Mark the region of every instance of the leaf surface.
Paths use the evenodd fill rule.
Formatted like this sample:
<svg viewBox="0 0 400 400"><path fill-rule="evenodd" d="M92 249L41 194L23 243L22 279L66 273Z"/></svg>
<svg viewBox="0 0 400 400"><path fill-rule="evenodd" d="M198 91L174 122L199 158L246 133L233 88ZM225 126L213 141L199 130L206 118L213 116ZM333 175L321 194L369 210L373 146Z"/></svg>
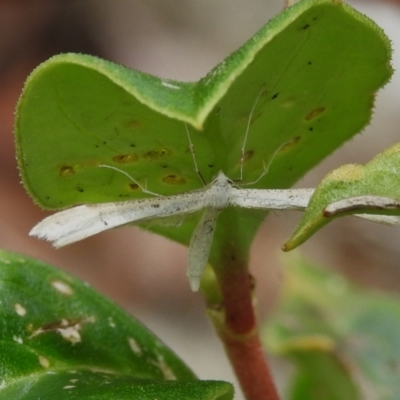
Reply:
<svg viewBox="0 0 400 400"><path fill-rule="evenodd" d="M400 142L390 147L378 155L365 165L355 164L344 165L330 172L320 183L310 200L309 204L293 234L284 246L284 250L291 250L304 242L317 231L337 217L355 214L363 214L367 217L394 216L400 216Z"/></svg>
<svg viewBox="0 0 400 400"><path fill-rule="evenodd" d="M128 314L83 283L65 273L52 268L40 262L22 256L0 251L0 283L1 287L0 310L0 400L95 399L172 399L228 400L233 398L233 386L224 382L197 381L195 376L181 360L157 338Z"/></svg>

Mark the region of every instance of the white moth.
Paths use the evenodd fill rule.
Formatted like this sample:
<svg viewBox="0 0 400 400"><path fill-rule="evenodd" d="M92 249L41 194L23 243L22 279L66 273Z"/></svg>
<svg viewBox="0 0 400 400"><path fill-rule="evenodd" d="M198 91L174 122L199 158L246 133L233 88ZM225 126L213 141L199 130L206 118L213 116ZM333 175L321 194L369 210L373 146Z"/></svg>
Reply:
<svg viewBox="0 0 400 400"><path fill-rule="evenodd" d="M313 192L313 189L271 190L243 189L235 187L232 181L227 178L223 172L219 172L216 178L209 184L198 190L171 196L161 196L148 190L127 173L112 166L99 165L116 170L125 175L140 187L143 192L157 197L136 200L79 206L59 212L46 218L31 230L30 235L50 241L56 247L61 247L83 239L109 229L129 224L142 222L148 220L188 214L204 209L205 210L192 236L189 247L188 266L187 273L191 289L196 292L199 288L200 281L208 260L217 218L221 210L229 206L270 210L278 210L287 209L304 210ZM242 180L246 146L253 114L264 89L263 87L257 97L250 112L245 131L240 160L240 180ZM195 170L204 185L204 181L196 163L194 147L186 124L186 132ZM267 173L272 160L285 143L276 149L269 163L257 180L248 184L254 184Z"/></svg>
<svg viewBox="0 0 400 400"><path fill-rule="evenodd" d="M204 209L205 210L192 236L189 248L189 258L187 274L192 291L198 291L202 274L207 264L217 218L220 211L229 206L270 210L305 210L314 189L265 190L261 189L242 189L234 187L232 183L221 171L216 178L208 185L201 189L176 195L117 202L79 206L59 212L44 219L31 230L30 235L50 241L56 247L61 247L75 242L109 229L128 224L139 223L148 220L192 213Z"/></svg>
<svg viewBox="0 0 400 400"><path fill-rule="evenodd" d="M31 230L30 235L50 241L57 248L70 244L109 229L124 225L143 222L149 220L189 214L204 209L204 213L193 233L189 247L188 266L187 273L192 291L197 291L200 285L200 281L208 261L218 214L228 206L269 210L305 210L315 189L286 189L282 190L260 189L244 189L236 187L232 181L221 171L212 182L201 189L172 196L161 196L148 190L127 173L112 166L99 165L116 170L125 175L140 187L143 192L157 197L135 200L79 206L59 212L44 219ZM253 114L263 91L263 88L258 95L249 115L241 151L240 166L240 180L242 180L246 146ZM398 222L399 218L391 216L380 216L363 214L358 216L378 222L391 224ZM185 124L188 141L195 169L202 183L204 182L197 165L194 149L186 124ZM348 208L350 204L337 202L336 207L326 208L326 215L338 213ZM286 143L275 150L268 164L257 180L247 184L254 184L267 174L269 166L279 151Z"/></svg>

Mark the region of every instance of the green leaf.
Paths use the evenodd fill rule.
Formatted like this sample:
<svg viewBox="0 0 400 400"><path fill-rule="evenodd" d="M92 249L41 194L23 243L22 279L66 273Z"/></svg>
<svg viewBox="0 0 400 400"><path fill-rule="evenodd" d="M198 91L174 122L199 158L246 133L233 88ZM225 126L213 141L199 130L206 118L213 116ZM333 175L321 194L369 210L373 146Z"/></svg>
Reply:
<svg viewBox="0 0 400 400"><path fill-rule="evenodd" d="M230 383L197 381L194 375L176 355L132 317L89 287L71 276L32 259L0 251L1 314L0 325L0 400L95 399L130 399L134 398L147 399L174 399L229 400L234 396Z"/></svg>
<svg viewBox="0 0 400 400"><path fill-rule="evenodd" d="M263 335L268 350L293 360L296 366L296 372L287 398L293 400L307 399L350 400L370 398L385 400L397 400L400 396L400 382L398 378L400 367L400 298L360 289L352 285L341 276L316 267L304 261L297 260L287 267L282 298L278 309L265 327Z"/></svg>
<svg viewBox="0 0 400 400"><path fill-rule="evenodd" d="M58 209L81 203L111 202L146 197L122 172L98 167L103 164L119 168L128 173L151 191L164 195L188 192L202 187L201 179L195 169L185 126L189 129L199 172L205 183L211 182L220 169L239 185L256 181L254 188L288 188L327 155L369 123L374 94L391 76L389 41L379 27L350 7L338 0L303 0L283 12L266 25L244 45L196 83L186 83L164 80L86 55L67 54L54 57L38 67L28 78L17 109L16 132L19 164L24 184L36 202L45 208ZM247 254L251 241L266 212L231 209L225 209L219 218L210 257L212 264L221 258L220 250L232 232L240 232L239 253ZM199 216L194 215L174 229L152 225L147 228L187 245ZM268 173L258 179L272 160ZM244 137L249 126L247 142Z"/></svg>
<svg viewBox="0 0 400 400"><path fill-rule="evenodd" d="M397 143L379 154L364 166L359 164L352 164L344 165L330 172L320 183L316 189L302 218L289 240L284 244L284 250L291 250L303 243L317 231L335 218L353 214L360 214L395 215L400 216L400 204L398 200L400 196L400 143ZM380 222L378 218L375 222Z"/></svg>

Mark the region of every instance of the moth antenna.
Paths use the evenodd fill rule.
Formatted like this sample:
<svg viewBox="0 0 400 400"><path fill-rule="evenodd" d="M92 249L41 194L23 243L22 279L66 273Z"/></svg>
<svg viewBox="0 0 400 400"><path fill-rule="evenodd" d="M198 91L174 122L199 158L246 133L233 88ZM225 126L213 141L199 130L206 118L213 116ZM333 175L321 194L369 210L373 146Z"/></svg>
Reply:
<svg viewBox="0 0 400 400"><path fill-rule="evenodd" d="M159 197L163 197L164 196L154 192L153 192L147 189L147 179L145 186L142 185L135 179L129 174L127 172L120 169L116 167L102 164L97 166L103 168L108 168L116 171L126 176L127 177L138 186L143 193Z"/></svg>
<svg viewBox="0 0 400 400"><path fill-rule="evenodd" d="M195 169L196 172L204 187L206 184L204 180L198 167L195 155L195 152L193 143L192 143L188 127L186 123L184 123L187 136L189 144L189 146L193 161Z"/></svg>
<svg viewBox="0 0 400 400"><path fill-rule="evenodd" d="M250 112L249 117L247 123L244 139L241 150L240 167L240 181L244 180L243 179L243 168L245 157L245 150L248 137L251 123L254 112L257 105L261 96L264 91L264 86L261 91L259 93L256 99Z"/></svg>
<svg viewBox="0 0 400 400"><path fill-rule="evenodd" d="M270 167L276 156L281 149L287 144L293 140L291 139L290 139L279 146L274 152L272 156L268 162L267 166L265 166L265 160L263 160L263 162L264 166L263 171L257 179L251 182L246 182L248 183L243 184L243 186L252 185L258 183L264 176L268 174L269 170Z"/></svg>

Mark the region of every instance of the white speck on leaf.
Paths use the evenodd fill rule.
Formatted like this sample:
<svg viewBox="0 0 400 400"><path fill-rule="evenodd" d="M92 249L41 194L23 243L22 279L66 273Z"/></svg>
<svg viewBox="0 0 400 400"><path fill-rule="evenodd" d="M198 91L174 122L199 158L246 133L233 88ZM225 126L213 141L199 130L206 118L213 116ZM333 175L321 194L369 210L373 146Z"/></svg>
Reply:
<svg viewBox="0 0 400 400"><path fill-rule="evenodd" d="M67 284L64 282L57 280L53 281L52 280L51 285L60 293L66 295L71 295L74 293L72 288Z"/></svg>
<svg viewBox="0 0 400 400"><path fill-rule="evenodd" d="M14 309L16 313L20 316L22 316L22 317L26 315L26 309L23 307L18 303L17 303L15 304L14 305Z"/></svg>
<svg viewBox="0 0 400 400"><path fill-rule="evenodd" d="M128 342L131 349L136 355L140 355L142 354L142 350L136 340L132 338L128 338Z"/></svg>
<svg viewBox="0 0 400 400"><path fill-rule="evenodd" d="M76 387L75 385L66 385L68 386L64 386L63 389L72 389Z"/></svg>
<svg viewBox="0 0 400 400"><path fill-rule="evenodd" d="M176 380L177 378L176 376L170 367L166 364L163 356L159 354L157 356L157 361L152 360L151 363L159 368L161 371L165 380Z"/></svg>
<svg viewBox="0 0 400 400"><path fill-rule="evenodd" d="M65 328L58 328L57 331L66 340L74 344L81 342L81 337L79 331L81 329L81 325L79 323L72 326L69 326Z"/></svg>
<svg viewBox="0 0 400 400"><path fill-rule="evenodd" d="M38 357L39 361L39 363L42 367L47 368L49 368L50 364L50 361L46 358L43 356L39 355Z"/></svg>
<svg viewBox="0 0 400 400"><path fill-rule="evenodd" d="M23 344L23 342L22 338L15 335L14 334L13 339L14 341L20 344Z"/></svg>
<svg viewBox="0 0 400 400"><path fill-rule="evenodd" d="M114 321L112 317L108 317L109 326L113 328L117 327L116 326Z"/></svg>

